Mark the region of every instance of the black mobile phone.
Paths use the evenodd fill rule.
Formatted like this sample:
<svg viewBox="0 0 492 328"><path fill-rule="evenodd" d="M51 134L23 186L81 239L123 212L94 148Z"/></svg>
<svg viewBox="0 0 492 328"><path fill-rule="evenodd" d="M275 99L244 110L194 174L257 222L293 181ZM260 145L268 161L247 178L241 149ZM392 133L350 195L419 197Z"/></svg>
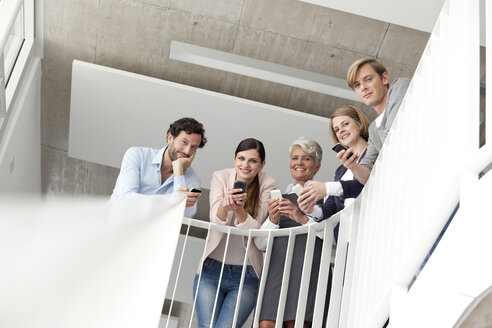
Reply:
<svg viewBox="0 0 492 328"><path fill-rule="evenodd" d="M345 146L339 143L337 143L333 148L332 146L332 150L333 150L337 153L341 151L341 150L345 150L349 149Z"/></svg>
<svg viewBox="0 0 492 328"><path fill-rule="evenodd" d="M332 150L333 150L337 153L341 151L341 150L345 150L349 149L345 146L339 143L337 143L333 148L332 146ZM353 154L354 153L350 152L347 157L348 160Z"/></svg>
<svg viewBox="0 0 492 328"><path fill-rule="evenodd" d="M238 194L246 192L246 183L244 181L236 180L233 185L233 189L236 189L241 188L242 190L242 192L236 192L233 194Z"/></svg>
<svg viewBox="0 0 492 328"><path fill-rule="evenodd" d="M194 192L200 193L203 192L199 189L193 188L189 191Z"/></svg>

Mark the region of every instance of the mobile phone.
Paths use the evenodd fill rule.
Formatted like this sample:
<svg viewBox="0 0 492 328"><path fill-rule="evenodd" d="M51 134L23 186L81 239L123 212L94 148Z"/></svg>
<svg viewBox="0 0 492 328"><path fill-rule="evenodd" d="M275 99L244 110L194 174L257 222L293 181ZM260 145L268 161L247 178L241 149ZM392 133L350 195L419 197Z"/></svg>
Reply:
<svg viewBox="0 0 492 328"><path fill-rule="evenodd" d="M240 194L246 192L246 183L244 181L236 180L233 185L233 189L237 189L240 188L243 190L240 192L236 192L233 194Z"/></svg>
<svg viewBox="0 0 492 328"><path fill-rule="evenodd" d="M348 148L340 143L336 143L334 147L332 147L332 150L336 152L337 153L341 151L342 150L347 150Z"/></svg>
<svg viewBox="0 0 492 328"><path fill-rule="evenodd" d="M271 199L280 199L282 198L282 194L280 190L276 189L277 190L271 190L270 193Z"/></svg>
<svg viewBox="0 0 492 328"><path fill-rule="evenodd" d="M203 192L199 189L193 188L189 191L194 192L200 193Z"/></svg>
<svg viewBox="0 0 492 328"><path fill-rule="evenodd" d="M304 189L303 188L300 184L296 184L292 189L292 193L293 192L299 196L300 192Z"/></svg>
<svg viewBox="0 0 492 328"><path fill-rule="evenodd" d="M336 143L334 147L332 147L332 151L333 150L337 153L341 151L342 150L347 150L348 148L340 143ZM350 152L347 157L348 160L353 154L353 152Z"/></svg>

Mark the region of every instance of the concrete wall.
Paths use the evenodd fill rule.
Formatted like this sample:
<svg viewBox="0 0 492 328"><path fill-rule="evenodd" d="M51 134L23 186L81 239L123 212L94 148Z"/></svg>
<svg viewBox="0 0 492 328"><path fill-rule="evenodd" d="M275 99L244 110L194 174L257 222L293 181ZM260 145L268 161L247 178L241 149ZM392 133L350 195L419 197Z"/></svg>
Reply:
<svg viewBox="0 0 492 328"><path fill-rule="evenodd" d="M0 193L11 194L21 193L26 194L40 195L41 189L41 162L40 139L40 113L41 103L40 99L41 79L41 65L40 60L36 59L31 62L26 72L19 92L8 114L9 116L7 125L1 134L0 153Z"/></svg>
<svg viewBox="0 0 492 328"><path fill-rule="evenodd" d="M340 105L347 103L345 100L277 84L175 61L168 58L169 44L173 39L341 78L345 78L347 68L356 59L366 56L378 57L388 68L392 77L411 77L427 41L428 34L410 29L293 0L51 0L44 3L44 22L45 50L43 64L41 125L42 129L42 189L45 194L110 194L118 173L115 169L67 157L71 74L71 62L76 59L185 84L327 117ZM371 109L363 108L372 120L375 115ZM163 131L170 122L162 122Z"/></svg>

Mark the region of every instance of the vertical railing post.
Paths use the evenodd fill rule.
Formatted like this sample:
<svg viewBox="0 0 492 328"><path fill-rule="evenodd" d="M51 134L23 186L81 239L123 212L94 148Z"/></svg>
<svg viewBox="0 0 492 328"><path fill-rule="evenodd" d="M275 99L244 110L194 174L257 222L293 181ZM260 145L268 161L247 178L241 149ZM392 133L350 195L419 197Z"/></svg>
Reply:
<svg viewBox="0 0 492 328"><path fill-rule="evenodd" d="M485 126L486 131L485 133L486 143L492 142L492 124L487 124L488 119L492 117L492 92L487 91L488 82L490 81L492 84L492 51L486 51L486 104L485 117L486 121ZM486 46L492 45L492 5L489 1L485 1L485 10L486 42Z"/></svg>
<svg viewBox="0 0 492 328"><path fill-rule="evenodd" d="M335 277L339 277L339 281L343 281L343 273L337 274L335 272L332 276L332 281L331 290L328 290L329 281L329 277L331 269L331 259L333 247L334 232L334 228L336 224L332 217L325 221L321 258L319 271L315 305L312 326L315 327L321 327L324 317L324 311L326 299L326 293L330 293L327 323L326 322L326 327L336 327L338 324L338 318L340 306L342 289L342 283L340 283L339 287L335 292ZM336 325L330 324L330 314L333 313L336 317ZM345 249L345 242L342 246L337 246L337 253L338 255L338 247ZM338 261L338 256L336 254L335 261ZM337 262L335 262L335 270L337 267ZM338 296L333 299L334 294ZM340 266L344 269L344 264ZM343 227L340 226L340 232ZM345 260L345 256L343 256L343 261Z"/></svg>
<svg viewBox="0 0 492 328"><path fill-rule="evenodd" d="M23 26L24 30L24 35L25 39L34 41L35 39L35 26L36 28L35 21L35 5L34 0L25 0L23 1L24 9L24 22Z"/></svg>
<svg viewBox="0 0 492 328"><path fill-rule="evenodd" d="M190 319L188 328L191 328L192 326L194 311L195 311L197 298L200 286L201 279L203 268L203 262L200 262L199 267L200 267L199 271L199 275L195 292L193 298L193 304ZM200 260L204 260L207 248L211 230L212 226L212 223L208 223L207 235L205 239L205 244L203 250L202 256ZM167 328L167 324L166 327Z"/></svg>
<svg viewBox="0 0 492 328"><path fill-rule="evenodd" d="M465 11L462 20L463 25L465 29L463 39L467 41L460 48L463 53L461 60L469 66L462 70L464 86L466 86L463 90L462 105L459 112L461 125L467 132L463 136L465 139L464 148L462 152L464 160L462 164L462 170L479 148L479 110L480 106L479 101L479 90L480 86L479 81L480 59L479 48L480 44L479 39L480 34L479 25L479 0L470 1L460 0L460 4ZM465 191L470 188L470 184L473 184L473 180L461 179L460 188L460 208L466 207L467 203L473 200L468 198L470 194ZM463 110L463 108L468 108L468 110Z"/></svg>
<svg viewBox="0 0 492 328"><path fill-rule="evenodd" d="M283 275L282 280L281 290L279 298L279 302L277 310L276 323L275 328L281 328L283 325L283 319L285 310L285 306L287 297L292 261L292 257L296 240L297 233L296 235L291 228L289 232L289 237L285 260Z"/></svg>
<svg viewBox="0 0 492 328"><path fill-rule="evenodd" d="M244 256L240 281L238 294L237 296L235 309L233 318L233 322L232 327L236 327L237 323L237 317L239 312L240 304L241 297L244 285L245 274L247 269L248 257L250 246L254 241L251 232L251 230L249 230L248 237L247 246L245 250L245 256Z"/></svg>
<svg viewBox="0 0 492 328"><path fill-rule="evenodd" d="M6 107L6 83L5 78L4 63L3 46L1 50L0 48L0 118L4 118L5 117L7 108Z"/></svg>
<svg viewBox="0 0 492 328"><path fill-rule="evenodd" d="M470 134L471 138L470 143L471 146L469 154L472 155L479 149L480 141L480 4L479 6L480 0L473 0L475 1L466 2L467 15L465 17L466 22L469 27L467 31L469 35L466 39L469 40L467 51L467 61L469 61L471 68L470 70L464 70L469 74L468 78L470 79L469 92L470 103L469 105L472 110L469 115L469 119L472 129ZM467 164L465 160L463 164Z"/></svg>
<svg viewBox="0 0 492 328"><path fill-rule="evenodd" d="M306 306L308 295L310 283L312 265L313 261L314 250L316 241L316 233L314 230L312 225L310 224L308 232L306 236L306 240L303 266L301 280L299 288L298 305L297 304L296 319L295 328L299 328L304 327L304 323ZM320 277L318 275L318 283Z"/></svg>
<svg viewBox="0 0 492 328"><path fill-rule="evenodd" d="M264 290L265 290L266 282L269 272L270 262L274 238L271 231L268 234L267 248L264 255L263 268L259 285L258 297L256 305L256 309L254 317L253 328L258 328L259 324L259 317L260 317L263 300Z"/></svg>
<svg viewBox="0 0 492 328"><path fill-rule="evenodd" d="M346 241L347 248L346 253L346 258L344 263L345 269L343 273L342 291L340 309L338 316L338 327L348 327L350 312L357 304L357 299L352 296L355 288L356 279L354 278L356 269L356 260L358 252L359 232L360 225L361 223L359 219L362 217L368 217L367 212L370 204L372 203L366 200L371 197L371 192L367 192L363 192L353 204L354 207L350 224L350 229ZM337 270L341 270L341 267L337 269L338 262L335 262L335 268L334 283L337 284ZM370 188L370 191L372 191L373 184L369 181L365 188ZM340 234L339 236L338 245L342 243ZM367 204L366 208L362 208L362 204ZM341 222L343 222L345 218L341 217ZM330 299L330 304L332 303Z"/></svg>
<svg viewBox="0 0 492 328"><path fill-rule="evenodd" d="M185 251L186 249L188 239L190 228L190 223L188 223L186 232L181 253L180 258L178 269L177 271L175 284L173 290L171 301L168 313L168 315L166 323L166 328L168 328L170 320L174 302L175 297L180 275L182 265ZM177 255L177 251L175 255L176 257Z"/></svg>
<svg viewBox="0 0 492 328"><path fill-rule="evenodd" d="M213 309L210 324L210 328L213 328L215 315L217 308L217 302L220 291L220 287L222 282L223 274L225 266L225 262L226 260L229 247L230 238L231 234L231 228L229 227L227 231L226 243L225 244L224 253L222 261L221 269L217 286L216 295L215 297Z"/></svg>

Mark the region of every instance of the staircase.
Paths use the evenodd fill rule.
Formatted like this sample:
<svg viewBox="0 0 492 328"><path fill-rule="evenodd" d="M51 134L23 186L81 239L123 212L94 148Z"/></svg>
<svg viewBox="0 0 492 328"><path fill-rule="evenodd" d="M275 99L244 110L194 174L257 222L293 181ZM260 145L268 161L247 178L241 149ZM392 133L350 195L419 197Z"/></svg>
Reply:
<svg viewBox="0 0 492 328"><path fill-rule="evenodd" d="M311 239L317 230L325 230L325 243L329 243L331 228L340 219L341 226L334 264L334 273L327 327L383 327L390 318L389 327L451 327L474 298L492 284L492 266L489 261L492 244L490 234L492 175L488 173L492 162L492 147L486 143L480 148L480 4L478 0L448 0L445 4L422 57L394 124L377 161L367 185L353 206L328 220L325 227L305 229ZM418 272L445 225L459 203L459 209L434 252L418 277ZM487 1L487 45L492 41L492 9ZM320 320L322 308L321 294L314 321ZM492 140L492 127L486 124L486 140ZM327 249L323 255L325 262L321 269L326 274L326 259L331 257ZM492 98L487 104L485 117L491 116ZM303 311L298 307L299 319L297 328L301 326ZM268 253L267 249L264 274L268 269ZM203 225L190 219L189 225ZM249 232L249 238L256 236L258 232ZM487 76L492 76L492 72L487 65ZM227 233L241 233L230 229ZM318 321L313 326L320 326Z"/></svg>

